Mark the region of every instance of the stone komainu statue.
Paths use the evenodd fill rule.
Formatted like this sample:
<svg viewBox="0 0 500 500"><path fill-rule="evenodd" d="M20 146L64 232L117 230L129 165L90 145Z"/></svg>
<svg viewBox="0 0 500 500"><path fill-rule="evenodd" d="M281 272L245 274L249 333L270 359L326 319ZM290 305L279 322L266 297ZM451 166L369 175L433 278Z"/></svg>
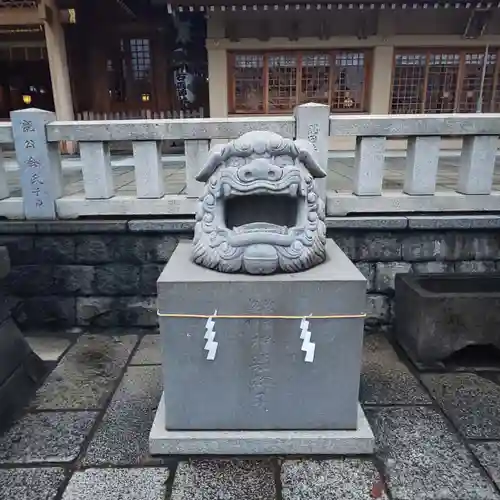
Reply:
<svg viewBox="0 0 500 500"><path fill-rule="evenodd" d="M286 139L275 133L260 131L247 133L225 145L218 145L211 149L206 163L196 179L205 183L204 193L199 202L194 233L192 259L196 264L228 273L241 272L252 274L269 274L277 272L295 272L308 269L324 261L326 238L324 203L318 195L313 178L325 177L326 173L316 161L313 146L307 141Z"/></svg>

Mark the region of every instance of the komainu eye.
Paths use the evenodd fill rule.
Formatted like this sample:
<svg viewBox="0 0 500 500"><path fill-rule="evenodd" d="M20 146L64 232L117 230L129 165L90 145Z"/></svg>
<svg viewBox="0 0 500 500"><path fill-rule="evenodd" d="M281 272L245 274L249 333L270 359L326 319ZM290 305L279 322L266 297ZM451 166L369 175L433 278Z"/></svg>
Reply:
<svg viewBox="0 0 500 500"><path fill-rule="evenodd" d="M276 156L275 159L274 163L278 166L284 167L285 166L290 166L294 164L294 163L293 159L289 156L284 156L286 155L282 156Z"/></svg>

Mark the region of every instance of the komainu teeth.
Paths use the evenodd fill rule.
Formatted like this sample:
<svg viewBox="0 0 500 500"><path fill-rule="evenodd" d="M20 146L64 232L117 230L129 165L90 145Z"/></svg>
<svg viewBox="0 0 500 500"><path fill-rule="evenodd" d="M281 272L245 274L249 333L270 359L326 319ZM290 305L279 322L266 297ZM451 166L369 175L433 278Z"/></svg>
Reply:
<svg viewBox="0 0 500 500"><path fill-rule="evenodd" d="M231 193L231 188L229 184L225 183L222 185L224 197L229 197Z"/></svg>
<svg viewBox="0 0 500 500"><path fill-rule="evenodd" d="M294 196L295 198L297 195L298 189L299 187L297 183L294 183L289 186L289 191L290 195Z"/></svg>

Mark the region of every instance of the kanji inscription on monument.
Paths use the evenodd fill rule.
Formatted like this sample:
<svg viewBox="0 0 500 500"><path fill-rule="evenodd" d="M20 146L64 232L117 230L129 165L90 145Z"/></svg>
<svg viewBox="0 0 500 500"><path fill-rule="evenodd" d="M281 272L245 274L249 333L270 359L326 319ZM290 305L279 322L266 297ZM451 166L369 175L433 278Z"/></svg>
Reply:
<svg viewBox="0 0 500 500"><path fill-rule="evenodd" d="M58 154L53 154L58 145L46 142L46 124L55 119L54 113L36 109L17 110L11 113L14 141L20 168L20 177L26 217L32 219L52 219L56 217L55 206L55 199L60 196L61 189L60 174L60 159Z"/></svg>

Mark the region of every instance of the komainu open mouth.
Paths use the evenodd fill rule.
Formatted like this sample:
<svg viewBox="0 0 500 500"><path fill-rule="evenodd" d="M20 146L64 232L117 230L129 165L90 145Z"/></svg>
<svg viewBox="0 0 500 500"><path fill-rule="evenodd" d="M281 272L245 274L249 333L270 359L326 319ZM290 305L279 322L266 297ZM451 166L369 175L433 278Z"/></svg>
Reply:
<svg viewBox="0 0 500 500"><path fill-rule="evenodd" d="M309 149L303 145L271 133L261 132L250 132L222 147L212 150L206 165L197 178L206 182L205 194L201 197L196 219L193 253L193 261L201 265L224 272L246 272L252 274L268 274L276 272L293 272L307 269L325 260L325 243L324 204L316 193L313 178L325 175Z"/></svg>
<svg viewBox="0 0 500 500"><path fill-rule="evenodd" d="M297 222L299 198L284 194L270 195L259 194L261 195L248 195L232 197L223 201L224 221L227 229L234 232L231 238L232 243L237 245L239 241L247 243L264 243L269 242L273 235L277 236L276 243L280 244L281 237L289 234L290 229L297 226ZM241 237L247 235L246 239Z"/></svg>

